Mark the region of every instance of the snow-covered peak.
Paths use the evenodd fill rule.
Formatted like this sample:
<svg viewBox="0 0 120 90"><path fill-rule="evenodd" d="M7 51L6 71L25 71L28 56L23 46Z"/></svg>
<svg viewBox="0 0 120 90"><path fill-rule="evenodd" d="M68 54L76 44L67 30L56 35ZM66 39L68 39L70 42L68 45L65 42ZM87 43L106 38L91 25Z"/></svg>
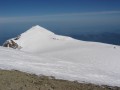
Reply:
<svg viewBox="0 0 120 90"><path fill-rule="evenodd" d="M111 85L120 86L120 47L118 46L111 45L94 42L88 42L72 39L69 37L65 36L57 35L48 30L41 27L37 25L31 28L19 36L19 37L8 40L4 45L4 46L13 48L17 49L20 48L21 50L22 51L9 49L1 47L0 48L0 68L5 69L12 69L19 70L27 72L36 73L34 74L41 75L39 74L50 76L54 76L59 79L76 80L81 82L82 81L90 83L92 83L104 85ZM28 53L28 52L32 52L33 53Z"/></svg>
<svg viewBox="0 0 120 90"><path fill-rule="evenodd" d="M44 28L38 25L36 25L32 27L35 28Z"/></svg>
<svg viewBox="0 0 120 90"><path fill-rule="evenodd" d="M22 49L26 51L37 51L35 50L40 51L44 49L48 49L47 50L52 48L56 46L58 47L58 46L62 45L68 41L70 40L74 40L72 38L65 36L63 36L55 34L52 32L38 25L36 25L29 29L25 32L20 35L20 37L14 38L9 40L9 42L7 39L7 42L5 42L4 46L8 46L13 48L20 47L20 49Z"/></svg>
<svg viewBox="0 0 120 90"><path fill-rule="evenodd" d="M36 25L29 29L30 30L37 30L44 31L48 31L48 30L38 25Z"/></svg>
<svg viewBox="0 0 120 90"><path fill-rule="evenodd" d="M27 34L28 35L30 35L33 34L31 35L35 34L39 34L37 33L47 35L55 34L54 33L38 25L34 26L26 31L27 32L22 33L26 35Z"/></svg>

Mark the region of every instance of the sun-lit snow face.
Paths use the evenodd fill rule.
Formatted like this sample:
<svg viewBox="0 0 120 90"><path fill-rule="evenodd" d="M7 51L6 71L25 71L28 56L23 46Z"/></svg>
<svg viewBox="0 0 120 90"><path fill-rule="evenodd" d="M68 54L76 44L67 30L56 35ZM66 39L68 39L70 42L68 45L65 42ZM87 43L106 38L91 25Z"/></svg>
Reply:
<svg viewBox="0 0 120 90"><path fill-rule="evenodd" d="M73 39L65 39L68 37L58 36L59 38L58 40L50 38L47 36L41 38L37 38L29 39L28 37L24 37L27 35L27 32L24 32L21 37L16 40L13 40L19 43L24 42L20 45L23 45L23 48L21 50L17 50L0 47L0 69L10 69L20 70L26 72L34 73L38 75L42 74L43 75L51 76L55 76L55 78L68 80L72 80L72 81L76 80L80 82L85 81L83 82L105 85L111 85L120 86L120 47L111 45L98 43L94 42L86 42ZM52 35L57 37L57 35Z"/></svg>
<svg viewBox="0 0 120 90"><path fill-rule="evenodd" d="M9 42L10 40L9 45L21 46L21 50L16 50L4 48L0 47L0 68L5 69L14 69L33 73L37 74L41 74L50 76L54 76L60 79L74 80L83 81L90 83L120 86L120 47L107 44L105 44L94 42L87 42L73 39L69 37L57 35L37 25L28 30L20 35L19 37L8 40Z"/></svg>

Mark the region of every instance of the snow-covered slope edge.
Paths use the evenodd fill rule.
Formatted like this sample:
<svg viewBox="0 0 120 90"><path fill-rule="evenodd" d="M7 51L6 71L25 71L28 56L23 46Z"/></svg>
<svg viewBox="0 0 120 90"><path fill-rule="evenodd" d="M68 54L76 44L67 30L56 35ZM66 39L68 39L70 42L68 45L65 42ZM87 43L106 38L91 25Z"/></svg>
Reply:
<svg viewBox="0 0 120 90"><path fill-rule="evenodd" d="M120 61L119 61L116 56L116 60L113 61L104 59L104 62L96 60L91 61L93 60L91 59L87 61L87 62L83 60L85 56L83 56L83 59L78 60L80 61L71 61L63 59L53 58L41 56L30 54L31 53L22 52L18 50L9 49L1 47L0 48L0 68L3 69L11 70L12 69L18 70L31 73L34 73L38 75L43 74L43 75L54 76L59 79L72 80L76 80L80 82L84 81L85 82L97 84L103 85L120 86L120 72L119 70L120 66ZM108 57L107 55L106 57Z"/></svg>

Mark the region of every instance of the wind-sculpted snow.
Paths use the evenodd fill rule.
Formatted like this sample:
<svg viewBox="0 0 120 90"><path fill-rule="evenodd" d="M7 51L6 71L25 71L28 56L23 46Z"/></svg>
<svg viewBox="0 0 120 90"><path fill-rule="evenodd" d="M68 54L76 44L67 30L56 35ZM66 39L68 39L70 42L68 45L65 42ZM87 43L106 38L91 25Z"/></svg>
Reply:
<svg viewBox="0 0 120 90"><path fill-rule="evenodd" d="M76 80L80 82L85 82L89 83L102 84L116 86L120 86L120 47L106 44L92 42L88 42L76 40L69 37L62 36L56 35L54 33L47 31L40 31L37 29L38 31L39 32L33 34L33 32L34 31L33 28L36 29L36 27L32 27L32 32L31 30L21 34L20 39L16 40L16 44L17 43L23 47L21 50L15 50L13 49L0 47L0 68L3 69L14 69L27 72L32 73L39 75L44 74L42 75L54 76L57 78L61 79L72 80ZM43 33L41 34L40 32L45 32L43 35ZM37 28L40 28L38 25Z"/></svg>

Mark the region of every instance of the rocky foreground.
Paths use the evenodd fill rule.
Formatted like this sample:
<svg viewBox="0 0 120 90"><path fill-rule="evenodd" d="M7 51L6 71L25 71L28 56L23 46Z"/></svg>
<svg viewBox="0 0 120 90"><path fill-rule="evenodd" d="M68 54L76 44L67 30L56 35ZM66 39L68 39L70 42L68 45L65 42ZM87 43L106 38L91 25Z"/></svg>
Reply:
<svg viewBox="0 0 120 90"><path fill-rule="evenodd" d="M120 90L120 88L118 87L103 86L95 85L91 84L79 83L76 81L73 82L64 80L60 80L56 79L53 77L43 76L39 76L32 74L30 74L14 70L10 71L6 70L0 70L0 90Z"/></svg>

